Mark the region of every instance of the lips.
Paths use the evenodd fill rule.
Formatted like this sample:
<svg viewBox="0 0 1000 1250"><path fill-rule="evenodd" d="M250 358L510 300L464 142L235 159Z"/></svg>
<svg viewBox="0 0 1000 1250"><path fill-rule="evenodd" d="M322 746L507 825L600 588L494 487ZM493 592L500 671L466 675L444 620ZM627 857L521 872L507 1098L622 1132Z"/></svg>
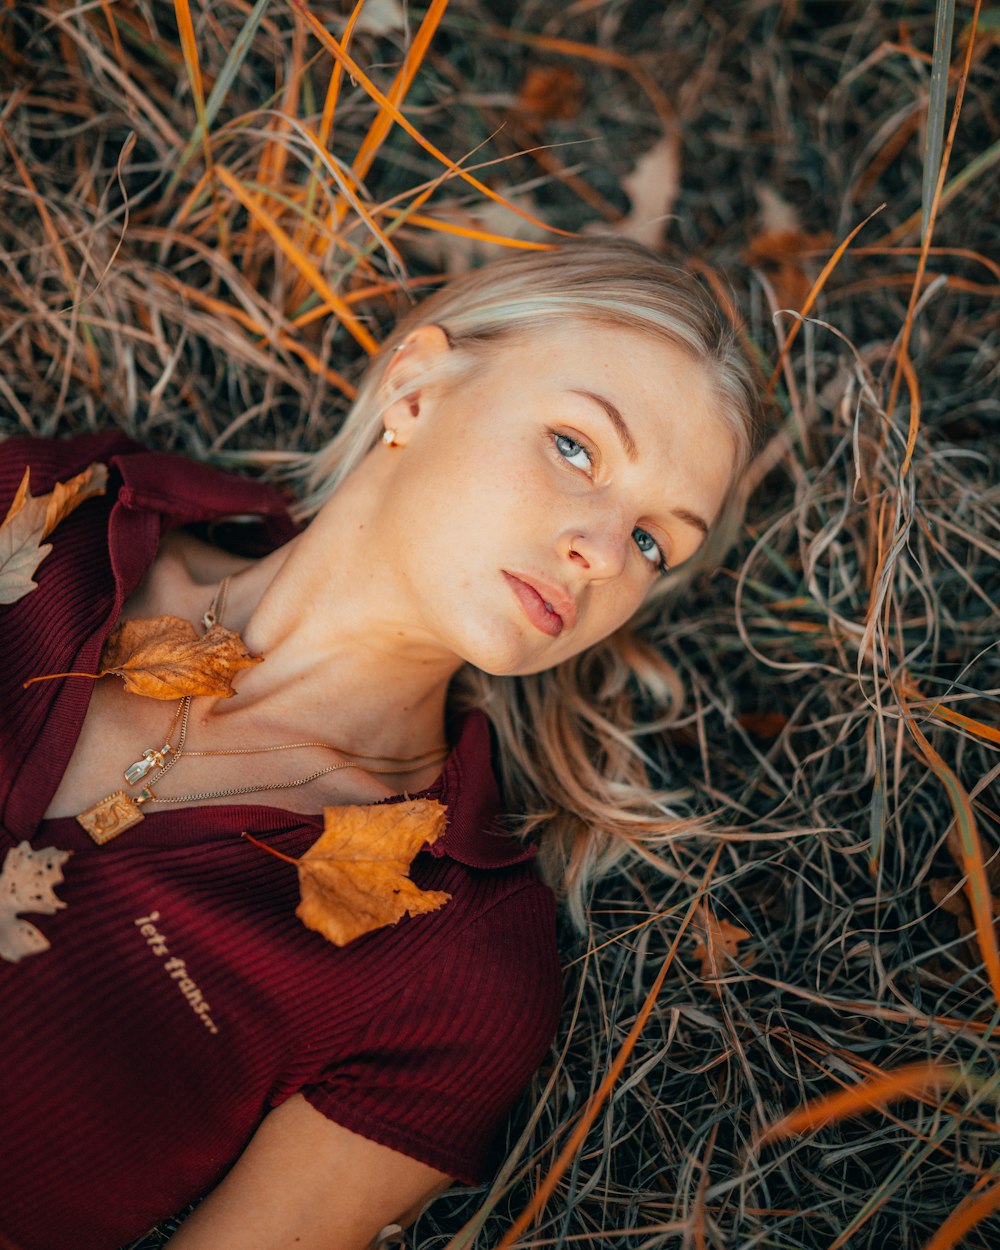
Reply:
<svg viewBox="0 0 1000 1250"><path fill-rule="evenodd" d="M551 636L558 636L564 628L572 628L576 619L576 605L574 600L566 591L537 579L510 573L504 570L504 575L529 619L543 632Z"/></svg>

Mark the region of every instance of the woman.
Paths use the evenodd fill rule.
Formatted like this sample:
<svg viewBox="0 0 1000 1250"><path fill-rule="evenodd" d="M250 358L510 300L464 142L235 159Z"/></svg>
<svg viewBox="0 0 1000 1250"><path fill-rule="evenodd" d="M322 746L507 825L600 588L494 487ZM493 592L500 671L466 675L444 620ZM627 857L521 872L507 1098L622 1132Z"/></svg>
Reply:
<svg viewBox="0 0 1000 1250"><path fill-rule="evenodd" d="M55 533L34 593L0 610L4 650L3 829L9 840L72 853L57 893L66 910L33 919L52 948L0 968L0 983L15 1037L4 1051L2 1229L12 1245L107 1250L209 1190L172 1242L182 1250L234 1247L366 1247L386 1223L405 1223L435 1191L486 1175L497 1127L550 1044L560 1004L551 894L530 863L535 849L501 829L500 814L515 813L521 835L538 829L543 876L579 919L586 882L630 849L677 829L630 736L631 676L662 699L671 689L668 671L629 629L637 614L655 612L668 573L698 552L750 454L756 405L754 381L725 321L694 281L634 244L598 241L508 258L456 282L415 309L377 356L342 432L309 465L297 532L275 491L169 456L146 453L117 434L56 444L11 439L0 455L0 504L5 508L29 462L35 495L98 459L110 467L108 495L84 503ZM296 869L240 835L297 859L318 839L324 809L391 807L403 796L440 800L447 809L447 831L412 862L412 880L448 901L336 947L295 919ZM197 623L207 615L239 633L258 662L235 675L235 697L163 702L130 694L114 679L21 683L31 674L96 669L103 644L118 621L173 616ZM139 795L150 795L109 839L92 839L85 816L116 794ZM251 538L214 546L222 517L256 514Z"/></svg>

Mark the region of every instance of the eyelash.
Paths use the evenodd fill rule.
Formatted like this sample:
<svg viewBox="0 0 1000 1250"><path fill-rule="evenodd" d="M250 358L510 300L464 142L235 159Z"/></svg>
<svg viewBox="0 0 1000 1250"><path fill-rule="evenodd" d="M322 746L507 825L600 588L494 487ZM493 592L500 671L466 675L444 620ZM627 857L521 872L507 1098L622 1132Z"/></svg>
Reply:
<svg viewBox="0 0 1000 1250"><path fill-rule="evenodd" d="M580 439L552 430L550 434L558 455L572 468L593 477L593 467L596 461L596 454L584 443ZM659 554L659 561L645 560L649 564L661 574L668 572L670 567L665 558L658 542L645 530L640 527L635 527L632 532L633 539L637 533L650 539ZM590 472L581 466L572 464L570 455L565 454L559 443L569 443L574 445L578 450L569 454L575 456L582 452L590 459ZM645 554L640 546L639 551L645 558Z"/></svg>

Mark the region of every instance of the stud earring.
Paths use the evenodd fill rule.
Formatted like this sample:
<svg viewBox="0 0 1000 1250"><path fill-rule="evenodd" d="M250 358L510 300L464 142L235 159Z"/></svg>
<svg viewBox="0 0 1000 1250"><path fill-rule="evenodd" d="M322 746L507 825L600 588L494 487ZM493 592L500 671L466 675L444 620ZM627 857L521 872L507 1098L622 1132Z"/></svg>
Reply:
<svg viewBox="0 0 1000 1250"><path fill-rule="evenodd" d="M382 436L383 443L390 447L394 447L399 446L396 440L396 433L393 429L387 428L384 432Z"/></svg>

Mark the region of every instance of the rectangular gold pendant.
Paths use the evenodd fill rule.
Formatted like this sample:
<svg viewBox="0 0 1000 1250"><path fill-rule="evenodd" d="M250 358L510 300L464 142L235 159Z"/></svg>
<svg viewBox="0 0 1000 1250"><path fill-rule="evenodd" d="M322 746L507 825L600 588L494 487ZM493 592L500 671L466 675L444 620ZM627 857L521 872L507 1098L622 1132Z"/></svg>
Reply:
<svg viewBox="0 0 1000 1250"><path fill-rule="evenodd" d="M100 845L106 843L144 819L143 815L134 801L122 791L117 791L79 814L76 818L79 823L96 843Z"/></svg>

